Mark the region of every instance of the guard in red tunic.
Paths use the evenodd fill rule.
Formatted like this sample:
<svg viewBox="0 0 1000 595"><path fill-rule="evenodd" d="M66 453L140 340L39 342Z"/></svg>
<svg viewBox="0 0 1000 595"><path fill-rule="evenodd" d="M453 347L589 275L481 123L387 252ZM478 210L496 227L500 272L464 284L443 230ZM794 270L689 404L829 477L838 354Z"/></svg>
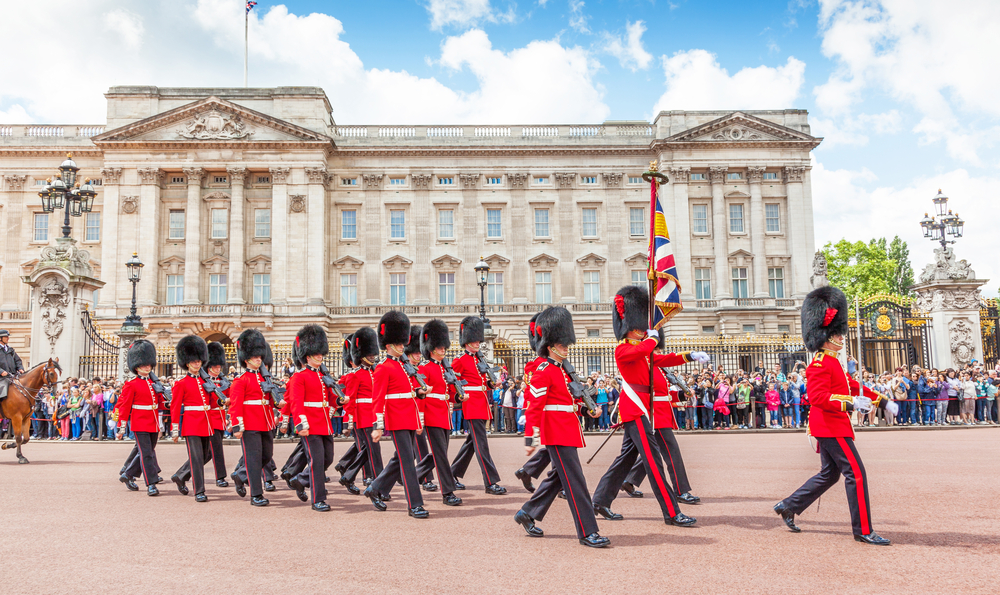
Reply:
<svg viewBox="0 0 1000 595"><path fill-rule="evenodd" d="M173 385L170 407L171 417L171 437L176 444L183 435L188 453L188 467L192 476L195 490L195 498L197 502L206 502L204 475L205 453L210 451L210 437L213 433L209 411L217 405L217 398L214 392L210 393L206 392L200 373L203 365L208 362L208 348L204 339L195 335L188 335L179 340L176 347L177 367L187 371L187 375ZM178 476L184 471L183 466L172 478L181 493L186 495L189 491Z"/></svg>
<svg viewBox="0 0 1000 595"><path fill-rule="evenodd" d="M365 474L364 485L368 485L384 469L380 443L372 441L372 431L376 418L373 407L374 369L379 353L378 335L370 327L359 328L353 335L351 353L356 370L353 374L353 393L350 406L353 415L354 435L358 450L356 457L346 467L340 483L353 485L359 471L363 470Z"/></svg>
<svg viewBox="0 0 1000 595"><path fill-rule="evenodd" d="M216 476L216 486L225 488L230 486L226 479L226 471L224 459L223 444L225 425L224 407L228 404L229 380L220 376L226 362L225 349L220 342L211 342L207 344L208 362L199 374L205 391L216 395L216 404L208 411L213 432L209 440L209 447L203 454L203 462L213 461ZM192 476L190 461L185 461L181 468L171 478L178 486L178 490L185 495L189 493L185 484Z"/></svg>
<svg viewBox="0 0 1000 595"><path fill-rule="evenodd" d="M421 390L421 381L417 378L418 370L421 364L422 357L420 349L420 339L423 328L419 325L410 325L410 340L404 348L404 353L412 369L417 374L410 374L411 386L415 392L419 394L418 405L421 416L421 423L424 424L425 402L425 396L428 390ZM427 441L426 432L419 432L415 438L416 463L431 455ZM433 467L429 467L418 473L418 483L424 491L432 492L437 491L438 487L433 481Z"/></svg>
<svg viewBox="0 0 1000 595"><path fill-rule="evenodd" d="M459 331L461 346L465 349L465 353L454 360L453 365L456 376L468 382L464 387L468 398L462 403L463 418L468 422L470 429L469 434L459 450L451 466L453 474L457 479L464 477L474 454L481 467L486 493L494 495L506 495L506 488L499 485L500 477L490 454L486 431L486 422L492 418L489 400L490 392L494 387L488 380L488 375L480 371L487 363L479 352L481 344L485 337L484 321L474 315L462 319ZM466 487L460 482L456 482L456 489L462 490Z"/></svg>
<svg viewBox="0 0 1000 595"><path fill-rule="evenodd" d="M549 452L544 448L539 448L531 458L520 468L515 471L515 475L522 483L528 492L532 493L536 490L532 483L532 478L537 479L550 463ZM536 358L525 365L524 372L525 385L529 385L533 373L547 358L538 355ZM537 351L536 321L540 313L535 313L530 320L528 332L529 345L533 353ZM528 390L524 396L525 411L531 407L531 394ZM526 424L524 430L525 437L532 437L532 428Z"/></svg>
<svg viewBox="0 0 1000 595"><path fill-rule="evenodd" d="M339 483L347 489L349 493L356 495L360 494L360 489L355 486L353 480L347 480L344 476L347 470L359 455L360 449L354 426L354 418L356 414L356 398L358 379L356 375L357 367L354 363L351 351L353 340L353 333L345 337L342 347L342 364L345 371L338 380L344 387L343 392L348 397L348 401L343 407L343 421L347 430L351 433L354 440L339 461L335 464L334 468L341 476Z"/></svg>
<svg viewBox="0 0 1000 595"><path fill-rule="evenodd" d="M388 493L397 481L402 482L407 502L409 516L421 519L428 517L428 512L424 509L414 461L414 442L416 433L423 430L416 395L412 389L409 376L404 370L405 356L403 351L410 338L408 317L401 312L393 310L383 315L378 326L378 343L387 353L387 359L376 367L374 374L373 405L376 416L376 424L371 434L373 442L378 442L385 431L391 435L396 452L382 471L363 494L370 499L377 510L384 511L387 507L381 496Z"/></svg>
<svg viewBox="0 0 1000 595"><path fill-rule="evenodd" d="M445 354L450 345L449 330L444 320L434 319L424 325L419 340L420 350L426 361L419 369L430 389L423 400L425 433L430 446L430 453L421 459L417 467L418 476L428 474L436 468L445 506L459 506L463 500L454 494L456 480L452 474L448 456L448 451L451 423L450 404L454 402L455 388L445 382Z"/></svg>
<svg viewBox="0 0 1000 595"><path fill-rule="evenodd" d="M609 546L610 540L599 535L597 521L577 451L585 444L578 416L582 402L571 394L568 385L571 381L562 364L575 340L572 316L563 306L545 309L535 322L540 334L537 354L548 358L534 370L529 388L533 396L533 401L526 414L526 426L532 427L532 436L524 438L528 457L542 444L549 451L553 468L528 500L515 515L514 519L532 537L541 537L545 534L534 522L542 520L560 490L565 489L577 536L581 544L598 548ZM599 416L598 411L592 411L591 417Z"/></svg>
<svg viewBox="0 0 1000 595"><path fill-rule="evenodd" d="M275 425L272 398L262 390L263 377L261 371L263 359L267 352L267 344L262 334L257 329L246 329L237 340L237 357L239 364L247 370L233 382L230 394L229 416L234 438L240 439L245 461L247 481L250 485L252 506L267 506L270 502L263 497L262 472L264 463L271 460L273 453L273 432ZM245 494L244 480L239 473L233 473L238 493Z"/></svg>
<svg viewBox="0 0 1000 595"><path fill-rule="evenodd" d="M832 286L816 288L806 296L800 313L805 348L817 353L806 371L810 409L808 431L817 441L817 451L821 457L821 470L790 496L777 504L774 509L792 532L801 531L794 523L794 516L803 512L818 498L844 476L855 540L874 545L890 545L891 541L878 535L872 528L867 476L854 442L854 433L850 415L853 410L869 411L872 406L893 408L895 404L886 397L861 385L847 374L837 356L844 345L844 336L848 331L848 303L842 291Z"/></svg>
<svg viewBox="0 0 1000 595"><path fill-rule="evenodd" d="M659 343L658 331L646 330L649 302L645 288L627 285L616 294L612 316L615 333L620 342L615 351L616 364L623 379L622 394L619 399L619 412L624 433L621 452L600 481L594 493L594 506L598 513L610 520L622 520L622 515L612 512L609 507L616 497L626 477L638 458L652 479L651 487L667 523L679 526L692 526L697 520L680 512L675 491L667 484L656 436L650 423L649 410L651 404L649 385L651 359L654 366L654 398L669 398L669 384L659 368L682 365L692 361L708 361L708 356L701 352L653 355ZM674 416L667 401L655 401L651 403L663 403L664 409L653 409L653 416L657 421L662 416Z"/></svg>
<svg viewBox="0 0 1000 595"><path fill-rule="evenodd" d="M130 346L127 356L128 369L138 376L124 384L117 404L118 414L118 425L117 436L120 440L125 432L126 424L130 424L130 428L135 438L138 454L121 474L121 481L132 489L131 478L138 476L140 468L144 478L149 496L155 496L160 494L155 486L158 466L156 462L155 449L159 433L162 428L160 412L166 409L162 385L151 375L152 367L156 365L156 350L154 345L148 341L139 339Z"/></svg>
<svg viewBox="0 0 1000 595"><path fill-rule="evenodd" d="M298 333L295 341L298 358L305 363L305 367L293 375L288 383L286 396L291 412L291 421L296 423L295 430L304 442L308 461L307 468L288 482L295 490L300 500L306 501L304 491L307 486L311 491L313 511L328 512L330 508L326 501L327 491L325 485L326 471L333 462L333 435L331 419L336 399L332 391L327 385L326 376L320 369L329 350L327 333L318 324L310 324L303 327Z"/></svg>

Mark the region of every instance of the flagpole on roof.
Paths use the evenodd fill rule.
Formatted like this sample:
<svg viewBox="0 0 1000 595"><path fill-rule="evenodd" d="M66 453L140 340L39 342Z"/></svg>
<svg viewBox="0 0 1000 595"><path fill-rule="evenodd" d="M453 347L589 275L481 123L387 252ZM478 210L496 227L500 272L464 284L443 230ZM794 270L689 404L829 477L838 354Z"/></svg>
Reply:
<svg viewBox="0 0 1000 595"><path fill-rule="evenodd" d="M244 64L244 87L246 88L248 85L248 16L250 11L252 7L247 3L245 14L245 41Z"/></svg>

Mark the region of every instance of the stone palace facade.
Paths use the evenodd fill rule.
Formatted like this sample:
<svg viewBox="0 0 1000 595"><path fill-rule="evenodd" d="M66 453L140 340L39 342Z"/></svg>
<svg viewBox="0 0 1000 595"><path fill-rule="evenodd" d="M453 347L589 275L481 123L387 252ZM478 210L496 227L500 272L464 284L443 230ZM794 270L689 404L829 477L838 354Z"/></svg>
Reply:
<svg viewBox="0 0 1000 595"><path fill-rule="evenodd" d="M654 120L572 125L343 125L335 122L324 90L310 86L266 89L115 87L108 91L106 124L0 126L0 223L6 232L0 267L2 324L11 329L15 347L27 344L31 289L21 281L38 264L40 251L61 234L63 212L43 214L38 192L69 152L81 168L79 176L100 181L94 212L72 220L73 233L105 287L94 294L91 309L102 328L114 331L128 313L132 292L124 264L134 251L145 265L138 287L139 312L153 339L166 344L189 332L227 342L245 328L258 326L277 340L289 340L304 322L324 323L333 339L364 324L373 325L389 307L402 307L416 324L438 316L454 322L479 310L480 295L473 268L481 256L491 265L486 310L500 338L524 339L528 319L546 304L564 304L574 312L578 337L612 337L609 301L620 285L645 282L650 193L640 176L655 159L669 179L661 194L673 241L685 309L668 325L670 335L797 334L799 304L808 290L814 249L809 153L823 140L812 136L805 110L660 112Z"/></svg>

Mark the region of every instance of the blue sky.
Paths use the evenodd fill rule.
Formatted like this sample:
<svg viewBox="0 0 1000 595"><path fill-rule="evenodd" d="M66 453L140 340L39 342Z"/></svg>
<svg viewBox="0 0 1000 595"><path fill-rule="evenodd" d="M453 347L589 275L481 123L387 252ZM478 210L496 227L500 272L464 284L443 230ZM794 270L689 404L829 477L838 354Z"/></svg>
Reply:
<svg viewBox="0 0 1000 595"><path fill-rule="evenodd" d="M980 0L792 0L765 2L666 0L371 0L363 2L307 0L259 1L250 18L250 86L319 85L329 94L338 123L593 123L609 119L652 119L660 109L808 109L814 134L827 140L815 152L812 173L817 242L899 235L909 241L916 269L931 260L931 244L919 236L918 222L940 186L967 222L967 233L956 249L989 284L993 296L1000 281L992 228L992 181L1000 164L997 146L1000 112L996 31L1000 31L1000 2ZM30 3L3 3L0 20L15 24L0 41L0 72L0 124L31 122L103 123L104 92L110 85L242 86L243 0L182 0L162 4L135 0L37 0ZM93 36L83 45L68 37L39 44L35 24L57 12ZM69 57L76 65L73 97L50 93L51 67Z"/></svg>

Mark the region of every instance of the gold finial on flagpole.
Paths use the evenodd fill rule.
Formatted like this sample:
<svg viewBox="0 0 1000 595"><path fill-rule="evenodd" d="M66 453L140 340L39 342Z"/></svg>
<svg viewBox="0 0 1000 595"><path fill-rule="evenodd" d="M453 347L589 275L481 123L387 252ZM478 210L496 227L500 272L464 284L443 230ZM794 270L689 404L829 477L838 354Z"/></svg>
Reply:
<svg viewBox="0 0 1000 595"><path fill-rule="evenodd" d="M641 175L644 181L652 183L655 178L657 184L664 184L668 182L667 176L658 171L658 163L656 159L649 162L649 170Z"/></svg>
<svg viewBox="0 0 1000 595"><path fill-rule="evenodd" d="M657 172L658 170L658 164L657 160L651 160L649 166L649 171L653 172Z"/></svg>

